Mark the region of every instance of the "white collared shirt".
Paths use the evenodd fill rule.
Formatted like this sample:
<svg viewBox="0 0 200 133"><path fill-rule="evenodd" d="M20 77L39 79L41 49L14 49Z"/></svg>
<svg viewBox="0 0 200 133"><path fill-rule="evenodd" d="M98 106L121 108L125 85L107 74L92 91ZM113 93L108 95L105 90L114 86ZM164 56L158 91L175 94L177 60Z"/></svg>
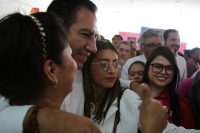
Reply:
<svg viewBox="0 0 200 133"><path fill-rule="evenodd" d="M187 78L187 68L185 59L177 54L175 56L177 63L178 68L180 73L180 82Z"/></svg>

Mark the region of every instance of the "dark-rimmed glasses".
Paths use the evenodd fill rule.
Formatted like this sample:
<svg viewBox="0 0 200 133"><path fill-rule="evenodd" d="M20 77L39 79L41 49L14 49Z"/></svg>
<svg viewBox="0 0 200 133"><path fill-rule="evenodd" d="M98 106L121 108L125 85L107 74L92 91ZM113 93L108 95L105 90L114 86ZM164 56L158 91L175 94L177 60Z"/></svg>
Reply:
<svg viewBox="0 0 200 133"><path fill-rule="evenodd" d="M174 73L174 67L172 65L162 66L164 65L157 63L153 63L155 64L150 64L152 65L152 69L153 73L160 74L158 73L162 72L163 68L165 68L165 72L169 75L175 74Z"/></svg>
<svg viewBox="0 0 200 133"><path fill-rule="evenodd" d="M162 44L160 43L151 43L147 44L142 44L145 46L149 49L156 48L162 46Z"/></svg>
<svg viewBox="0 0 200 133"><path fill-rule="evenodd" d="M117 72L118 70L118 72L122 70L124 63L124 61L122 60L117 60L113 62L103 61L102 61L98 63L89 63L93 65L94 64L98 64L99 66L100 71L103 73L109 72L108 71L109 69L111 64L113 64L114 67Z"/></svg>

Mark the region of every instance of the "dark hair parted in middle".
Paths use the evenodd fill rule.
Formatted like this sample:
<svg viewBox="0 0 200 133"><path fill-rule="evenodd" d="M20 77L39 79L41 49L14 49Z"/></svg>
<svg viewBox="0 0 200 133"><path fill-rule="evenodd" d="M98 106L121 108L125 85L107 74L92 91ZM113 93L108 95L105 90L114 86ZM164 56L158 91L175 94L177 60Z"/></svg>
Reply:
<svg viewBox="0 0 200 133"><path fill-rule="evenodd" d="M179 72L179 70L177 66L176 60L173 53L166 47L162 46L157 48L152 52L147 60L144 71L143 79L142 82L149 84L149 80L148 73L151 63L157 56L162 56L166 58L172 65L174 69L174 73L172 81L166 86L169 88L170 104L170 109L172 110L173 114L172 113L172 118L174 122L174 124L178 126L179 124L181 112L180 108L179 99L178 101L179 97L176 93L175 90L176 89L179 82L180 77Z"/></svg>
<svg viewBox="0 0 200 133"><path fill-rule="evenodd" d="M57 64L64 64L63 56L63 52L66 46L66 31L64 30L62 21L58 18L52 13L45 13L40 12L31 15L37 18L41 24L40 28L43 28L45 35L44 37L45 41L41 40L42 36L40 32L39 27L30 16L25 16L18 13L12 14L7 16L0 20L0 63L1 61L0 70L0 94L12 101L15 101L23 104L25 100L26 101L37 99L41 94L46 87L47 79L45 75L43 70L44 60L43 54L46 55L45 61L49 59L53 61ZM44 46L44 42L46 46L45 48L46 54L44 52Z"/></svg>
<svg viewBox="0 0 200 133"><path fill-rule="evenodd" d="M83 74L83 82L85 99L84 110L84 115L90 118L91 114L90 113L91 103L94 102L94 89L91 82L94 82L90 74L90 64L96 56L97 53L102 51L103 50L110 49L117 53L116 49L115 48L110 42L104 41L97 41L96 44L97 48L97 52L95 53L91 53L90 57L89 58L84 65L82 70ZM121 97L122 93L122 89L118 77L115 83L112 88L108 89L107 90L105 95L104 96L100 106L98 110L96 115L95 115L94 119L96 122L100 122L105 118L108 111L114 100L118 97L118 102ZM104 110L105 108L105 112Z"/></svg>

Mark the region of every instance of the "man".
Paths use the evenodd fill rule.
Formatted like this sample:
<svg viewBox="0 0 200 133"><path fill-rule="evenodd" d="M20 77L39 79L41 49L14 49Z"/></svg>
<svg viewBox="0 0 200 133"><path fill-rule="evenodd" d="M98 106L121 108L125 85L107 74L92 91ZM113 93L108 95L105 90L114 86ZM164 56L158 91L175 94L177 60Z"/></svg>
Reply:
<svg viewBox="0 0 200 133"><path fill-rule="evenodd" d="M186 63L185 59L177 54L178 51L180 47L180 39L178 31L174 29L168 29L170 30L166 30L163 35L164 39L165 46L169 48L174 54L177 61L177 63L180 73L180 82L186 78L187 78L187 74Z"/></svg>
<svg viewBox="0 0 200 133"><path fill-rule="evenodd" d="M186 61L187 62L191 56L190 55L190 50L189 49L185 49L184 52L184 57Z"/></svg>
<svg viewBox="0 0 200 133"><path fill-rule="evenodd" d="M122 36L120 35L114 35L112 39L112 43L116 48L116 46L118 42L123 40Z"/></svg>
<svg viewBox="0 0 200 133"><path fill-rule="evenodd" d="M135 57L137 52L137 47L135 42L131 41L130 42L132 46L132 53L131 57Z"/></svg>
<svg viewBox="0 0 200 133"><path fill-rule="evenodd" d="M189 60L187 62L187 78L189 78L199 69L200 55L200 48L196 47L197 48L193 48L190 52L191 58L189 58Z"/></svg>
<svg viewBox="0 0 200 133"><path fill-rule="evenodd" d="M95 11L96 13L97 8L95 4L88 0L54 0L49 6L47 11L53 12L64 21L66 27L63 27L68 31L67 38L67 43L69 43L72 49L72 56L75 60L78 66L78 69L82 69L83 65L89 56L91 52L96 52L96 47L95 43L96 39L96 16ZM44 129L45 132L50 132L44 128L51 129L60 129L65 126L68 132L72 133L81 132L79 133L86 132L94 132L101 133L95 126L88 118L74 115L66 112L61 113L60 117L54 118L52 115L57 113L56 110L46 108L39 110L38 116L39 114L38 120L40 128ZM23 119L27 119L31 112L33 108L29 108L32 106L23 106L19 107L15 106L10 106L7 100L0 96L0 132L22 132L22 127ZM79 96L73 97L73 95L76 90L74 90L71 95L69 94L68 102L70 102L70 105L76 105L74 108L67 107L65 111L69 111L74 113L83 115L83 107L81 107L81 111L79 111L79 106L82 102L77 98L84 99L84 97L80 98ZM73 87L78 89L83 92L78 83L74 83ZM54 120L58 120L64 124L60 125L62 123L54 123ZM76 77L78 78L82 76L79 71L76 75L80 74L81 75ZM78 82L79 82L79 79L74 79ZM13 110L17 110L14 114ZM13 129L9 127L13 125ZM54 132L59 132L58 130ZM79 105L75 104L78 103Z"/></svg>
<svg viewBox="0 0 200 133"><path fill-rule="evenodd" d="M131 58L132 49L132 45L127 41L119 41L116 47L116 48L118 52L118 56L120 60L126 61L130 58Z"/></svg>
<svg viewBox="0 0 200 133"><path fill-rule="evenodd" d="M200 72L198 72L195 77L192 85L192 89L191 90L188 98L191 104L192 109L193 113L193 115L195 122L195 127L196 129L200 129L200 115L199 111L200 107L200 88L199 90L200 86Z"/></svg>
<svg viewBox="0 0 200 133"><path fill-rule="evenodd" d="M126 62L121 73L120 79L121 78L125 80L128 80L128 70L131 64L136 61L141 61L145 63L146 63L146 60L153 50L158 47L163 45L163 39L162 32L158 30L154 29L149 29L145 32L144 32L140 39L140 44L141 50L142 50L144 54L142 54L142 55L131 58L128 60Z"/></svg>

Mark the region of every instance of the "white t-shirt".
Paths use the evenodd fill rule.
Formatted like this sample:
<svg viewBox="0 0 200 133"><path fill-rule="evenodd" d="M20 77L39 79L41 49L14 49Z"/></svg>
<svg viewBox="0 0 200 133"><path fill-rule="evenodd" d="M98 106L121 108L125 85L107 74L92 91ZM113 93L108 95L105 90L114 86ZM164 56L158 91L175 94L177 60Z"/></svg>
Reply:
<svg viewBox="0 0 200 133"><path fill-rule="evenodd" d="M180 82L187 78L187 68L185 59L177 54L176 53L176 57L175 55L176 59L178 68L180 72Z"/></svg>
<svg viewBox="0 0 200 133"><path fill-rule="evenodd" d="M0 133L22 133L23 125L22 127L23 121L25 116L27 111L28 111L30 107L33 107L31 106L10 106L7 99L6 99L0 95Z"/></svg>
<svg viewBox="0 0 200 133"><path fill-rule="evenodd" d="M145 56L144 55L143 53L142 55L131 58L127 60L122 70L120 77L121 79L128 80L129 78L128 74L128 70L131 64L136 61L141 61L145 63L147 62L145 61L147 61Z"/></svg>

